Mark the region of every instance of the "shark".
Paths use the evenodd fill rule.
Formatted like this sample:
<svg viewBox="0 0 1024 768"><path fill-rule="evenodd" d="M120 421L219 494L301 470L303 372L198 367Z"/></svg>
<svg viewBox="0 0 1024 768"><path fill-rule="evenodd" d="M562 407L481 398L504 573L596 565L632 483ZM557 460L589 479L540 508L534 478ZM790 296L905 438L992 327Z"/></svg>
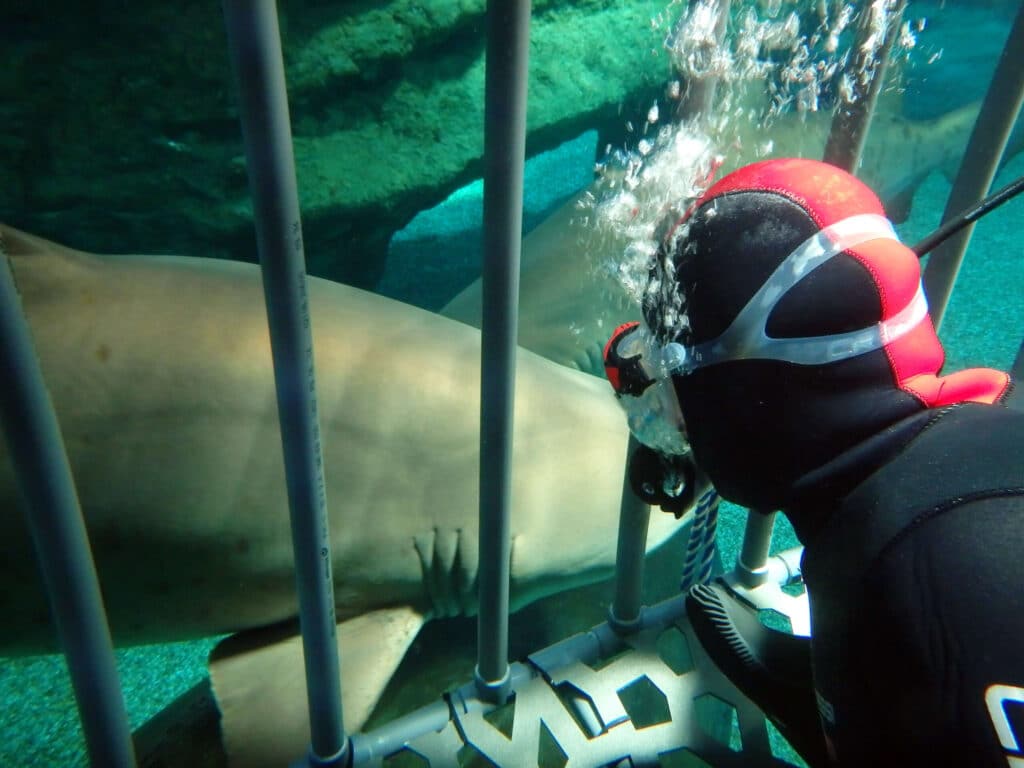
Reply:
<svg viewBox="0 0 1024 768"><path fill-rule="evenodd" d="M616 326L639 317L640 311L636 289L628 290L630 278L623 280L622 267L639 244L648 248L647 257L653 257L656 224L684 198L695 196L708 181L709 166L719 176L753 161L770 157L822 157L833 117L827 111L781 114L768 127L744 116L729 121L727 138L712 142L692 123L684 121L672 127L674 138L643 162L653 172L636 175L637 187L627 194L620 179L600 179L571 198L526 235L522 243L518 339L520 345L561 364L603 377L602 347ZM881 198L891 219L898 222L906 220L915 190L933 171L954 177L981 104L971 103L930 120L909 120L901 116L897 98L889 97L875 114L857 173ZM456 295L440 311L443 315L479 328L482 287L478 279ZM601 219L610 208L618 218L617 226L602 226ZM680 185L677 177L697 168L699 177ZM710 166L697 156L710 151L714 156Z"/></svg>
<svg viewBox="0 0 1024 768"><path fill-rule="evenodd" d="M257 265L194 257L97 255L76 250L0 225L3 248L14 277L68 453L115 644L154 643L232 633L213 653L209 669L232 764L251 765L300 755L308 737L287 499L261 275ZM424 621L439 616L472 615L477 610L480 333L462 323L341 284L308 278L310 300L347 726L358 729ZM614 564L628 429L609 385L520 348L516 360L511 502L511 598L513 609L550 594L608 576ZM0 656L55 651L54 637L6 446L0 445ZM654 549L679 529L671 515L655 515L646 544Z"/></svg>

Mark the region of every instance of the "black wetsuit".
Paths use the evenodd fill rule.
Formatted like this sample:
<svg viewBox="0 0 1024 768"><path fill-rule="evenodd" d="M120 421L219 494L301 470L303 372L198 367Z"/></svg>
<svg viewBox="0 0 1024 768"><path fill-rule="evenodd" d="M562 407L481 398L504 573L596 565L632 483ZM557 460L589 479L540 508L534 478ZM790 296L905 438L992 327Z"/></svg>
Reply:
<svg viewBox="0 0 1024 768"><path fill-rule="evenodd" d="M915 438L839 501L824 525L806 540L803 570L811 601L814 677L822 723L842 766L893 765L1007 766L1009 756L1024 757L1024 413L998 405L964 404L917 416L926 420ZM1005 724L1014 744L1001 745L997 729ZM994 690L986 705L986 690L1000 684L1011 688Z"/></svg>
<svg viewBox="0 0 1024 768"><path fill-rule="evenodd" d="M785 511L805 548L803 571L811 606L811 641L766 631L721 584L696 588L686 606L695 630L717 664L770 715L814 765L837 762L842 766L1024 766L1024 467L1024 414L1005 405L1012 386L1008 374L980 367L941 375L945 355L933 325L921 312L922 288L917 254L880 230L848 235L885 212L877 196L853 176L822 162L784 157L751 164L720 179L673 225L654 261L643 304L646 325L666 359L669 342L681 345L670 358L684 360L670 373L694 459L724 498L752 509Z"/></svg>

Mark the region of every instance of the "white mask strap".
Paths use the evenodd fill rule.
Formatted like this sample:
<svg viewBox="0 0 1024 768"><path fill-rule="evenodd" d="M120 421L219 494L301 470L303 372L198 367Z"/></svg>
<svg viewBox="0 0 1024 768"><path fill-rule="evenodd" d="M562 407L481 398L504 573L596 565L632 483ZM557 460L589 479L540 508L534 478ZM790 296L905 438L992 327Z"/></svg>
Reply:
<svg viewBox="0 0 1024 768"><path fill-rule="evenodd" d="M907 306L890 319L862 329L843 333L797 338L770 338L765 330L769 316L783 296L809 273L835 256L862 243L878 239L898 240L890 222L883 215L861 214L844 219L824 228L800 244L777 268L737 315L728 328L718 338L690 347L671 342L663 347L662 359L672 372L684 374L711 364L739 359L770 359L805 365L819 365L849 358L877 349L910 331L927 315L927 303L921 285Z"/></svg>

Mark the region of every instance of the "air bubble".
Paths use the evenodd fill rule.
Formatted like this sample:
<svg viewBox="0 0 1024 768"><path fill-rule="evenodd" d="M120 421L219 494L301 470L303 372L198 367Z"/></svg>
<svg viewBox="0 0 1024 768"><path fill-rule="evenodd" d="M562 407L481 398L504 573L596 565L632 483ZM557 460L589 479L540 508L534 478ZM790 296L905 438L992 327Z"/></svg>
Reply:
<svg viewBox="0 0 1024 768"><path fill-rule="evenodd" d="M845 72L854 35L844 33L857 16L854 3L831 0L798 3L793 0L763 0L742 5L730 22L724 42L718 42L720 0L693 0L685 5L682 19L669 29L668 12L656 18L656 27L666 30L665 46L678 77L664 88L671 113L684 93L683 84L714 78L716 85L714 109L701 120L676 123L668 113L663 123L660 104L649 105L645 121L624 123L630 135L628 149L606 148L605 159L595 167L599 180L593 196L581 198L579 206L590 219L589 225L614 254L606 263L592 266L619 283L631 301L658 310L648 315L665 325L655 333L677 332L687 327L684 298L678 291L672 258L655 258L658 252L675 251L678 242L686 249L685 224L672 231L673 242L662 251L662 222L679 219L709 186L723 162L734 159L746 142L758 157L767 157L778 151L767 131L782 114L815 112L825 107L824 93L835 93L827 102L849 103L858 97L860 80L871 76L871 56L862 72ZM882 41L888 17L879 1L866 4L873 33L870 46ZM908 52L915 44L914 31L924 29L924 20L900 27L901 44ZM802 21L795 7L807 9Z"/></svg>

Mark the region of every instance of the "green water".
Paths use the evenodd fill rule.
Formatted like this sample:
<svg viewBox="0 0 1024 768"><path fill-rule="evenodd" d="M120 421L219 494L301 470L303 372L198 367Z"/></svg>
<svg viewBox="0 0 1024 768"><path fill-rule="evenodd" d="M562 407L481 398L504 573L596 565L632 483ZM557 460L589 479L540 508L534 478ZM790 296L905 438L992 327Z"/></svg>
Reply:
<svg viewBox="0 0 1024 768"><path fill-rule="evenodd" d="M1024 330L1024 258L1020 246L1019 222L1024 220L1024 199L1016 200L983 221L976 231L940 335L948 353L946 371L980 364L1005 369L1012 363ZM62 656L0 659L0 766L82 765L84 761L80 727ZM981 94L1000 42L993 30L1006 30L1006 11L965 8L957 19L935 20L940 31L955 28L959 39L949 40L943 56L908 96L909 111L933 115ZM475 187L460 193L395 239L395 257L383 284L395 295L418 280L411 270L415 268L430 274L432 290L443 292L454 268L444 262L447 253L463 252L467 233L477 231L479 189ZM205 659L213 640L118 650L118 663L133 729L205 676ZM549 206L589 181L593 160L592 140L580 140L527 165L528 218L535 223ZM918 190L911 218L898 228L905 242L914 242L937 225L950 184L935 174ZM720 524L720 543L725 563L734 561L744 526L741 511L726 504ZM996 186L1024 173L1024 158L1015 159L1000 173ZM790 529L780 524L774 543L779 550L796 544ZM416 252L419 266L403 261L402 253ZM939 38L929 38L929 45L941 47Z"/></svg>

